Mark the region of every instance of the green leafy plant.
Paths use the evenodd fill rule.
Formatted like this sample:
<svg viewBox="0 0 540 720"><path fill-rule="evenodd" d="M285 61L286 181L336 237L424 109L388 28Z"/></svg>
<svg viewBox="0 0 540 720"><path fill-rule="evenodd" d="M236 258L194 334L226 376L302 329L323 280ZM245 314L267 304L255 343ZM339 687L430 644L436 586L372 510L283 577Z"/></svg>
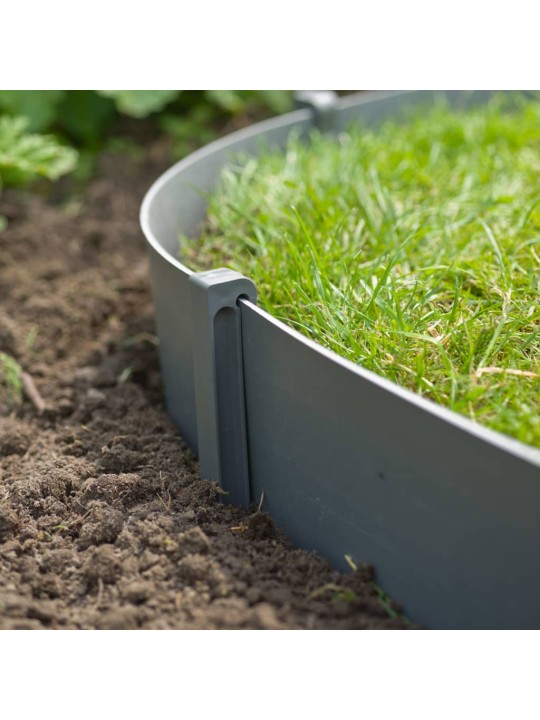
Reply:
<svg viewBox="0 0 540 720"><path fill-rule="evenodd" d="M33 132L58 129L82 143L95 140L119 113L139 120L166 110L181 123L183 119L197 133L193 121L197 118L205 123L210 123L224 116L264 111L271 113L280 113L291 109L292 95L290 91L240 90L183 91L177 90L136 90L56 91L0 91L0 113L28 118L28 130Z"/></svg>
<svg viewBox="0 0 540 720"><path fill-rule="evenodd" d="M529 100L509 108L499 97L486 106L465 112L452 112L445 104L411 115L407 124L386 123L380 130L354 129L336 139L314 134L309 146L292 137L285 153L267 152L259 158L240 158L223 172L219 188L210 200L207 227L200 241L181 240L185 259L198 269L225 264L250 276L258 285L261 306L340 355L479 422L533 445L540 445L540 193L538 178L540 150L540 103Z"/></svg>
<svg viewBox="0 0 540 720"><path fill-rule="evenodd" d="M228 120L243 115L249 120L290 109L291 93L287 91L223 90L193 91L167 90L105 90L55 91L0 91L0 117L25 118L26 125L21 134L47 132L78 146L81 163L81 177L86 177L91 170L96 151L112 143L117 151L120 145L115 136L115 123L122 115L138 120L149 118L160 131L172 138L174 153L179 156L214 138ZM56 154L51 177L59 166L60 156L72 170L74 155L67 161L67 155ZM12 182L9 177L4 182Z"/></svg>
<svg viewBox="0 0 540 720"><path fill-rule="evenodd" d="M0 183L16 185L23 184L36 177L41 176L54 180L71 171L75 167L77 159L77 152L73 149L61 145L54 136L31 133L27 132L28 124L27 118L2 116L0 120Z"/></svg>

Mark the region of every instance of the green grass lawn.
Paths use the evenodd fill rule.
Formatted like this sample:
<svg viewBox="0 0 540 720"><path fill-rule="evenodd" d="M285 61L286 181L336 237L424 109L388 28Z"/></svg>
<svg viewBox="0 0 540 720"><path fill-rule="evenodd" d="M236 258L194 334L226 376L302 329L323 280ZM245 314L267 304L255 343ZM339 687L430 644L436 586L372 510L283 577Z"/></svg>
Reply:
<svg viewBox="0 0 540 720"><path fill-rule="evenodd" d="M481 108L457 114L442 104L412 115L406 125L388 123L375 132L357 128L334 139L314 134L308 147L292 136L285 153L267 153L258 158L242 158L223 172L219 186L210 200L207 226L197 242L182 238L183 258L197 269L226 265L249 276L258 286L262 308L335 352L393 381L488 426L540 447L540 101L523 101L510 110L500 96Z"/></svg>

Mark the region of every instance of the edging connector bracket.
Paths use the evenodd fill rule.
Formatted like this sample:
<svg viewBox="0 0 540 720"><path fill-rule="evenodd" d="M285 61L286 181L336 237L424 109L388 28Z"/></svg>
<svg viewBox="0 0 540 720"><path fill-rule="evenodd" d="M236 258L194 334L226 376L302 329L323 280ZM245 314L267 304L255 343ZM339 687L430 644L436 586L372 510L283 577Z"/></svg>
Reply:
<svg viewBox="0 0 540 720"><path fill-rule="evenodd" d="M335 126L335 119L338 96L334 91L324 90L300 90L295 92L294 101L296 108L309 108L312 112L314 126L322 132L329 132L333 130Z"/></svg>
<svg viewBox="0 0 540 720"><path fill-rule="evenodd" d="M225 501L247 507L251 501L249 479L241 334L241 316L237 301L242 297L256 303L257 293L254 283L239 273L225 268L190 275L193 330L193 355L198 441L201 474L204 478L217 481L225 492Z"/></svg>

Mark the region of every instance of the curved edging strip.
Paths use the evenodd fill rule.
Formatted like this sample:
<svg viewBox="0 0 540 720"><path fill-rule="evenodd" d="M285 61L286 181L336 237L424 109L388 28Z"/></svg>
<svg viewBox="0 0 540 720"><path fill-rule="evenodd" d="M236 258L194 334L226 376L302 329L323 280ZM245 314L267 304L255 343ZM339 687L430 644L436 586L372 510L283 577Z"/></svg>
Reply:
<svg viewBox="0 0 540 720"><path fill-rule="evenodd" d="M148 241L163 375L168 408L185 438L200 456L203 475L222 482L236 502L258 501L264 492L265 507L295 542L327 556L337 567L346 568L345 555L376 565L380 584L403 603L407 614L418 623L441 628L539 628L540 619L540 451L474 423L348 361L314 343L255 306L251 283L229 270L194 273L176 260L179 234L195 235L206 213L203 194L212 188L231 152L256 152L263 143L283 146L292 127L307 135L317 116L307 108L259 124L211 144L174 166L152 186L142 205L141 223ZM357 118L368 125L402 114L410 104L433 100L433 93L365 93L339 100L326 116L338 130ZM452 102L481 103L489 93L445 93Z"/></svg>

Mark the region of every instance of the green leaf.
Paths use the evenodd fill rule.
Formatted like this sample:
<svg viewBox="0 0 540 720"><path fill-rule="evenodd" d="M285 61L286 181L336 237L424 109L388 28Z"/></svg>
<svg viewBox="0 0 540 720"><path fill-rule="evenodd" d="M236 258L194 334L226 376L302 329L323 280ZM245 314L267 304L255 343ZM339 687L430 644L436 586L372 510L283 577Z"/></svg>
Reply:
<svg viewBox="0 0 540 720"><path fill-rule="evenodd" d="M113 100L101 96L95 92L85 90L83 91L68 91L65 96L59 108L59 118L61 125L70 137L77 141L86 144L97 143L103 136L105 130L115 115L115 106Z"/></svg>
<svg viewBox="0 0 540 720"><path fill-rule="evenodd" d="M77 152L71 148L60 145L54 136L27 133L28 121L23 117L12 118L4 115L0 120L0 177L5 184L17 185L25 183L37 176L42 176L53 180L73 170L77 161Z"/></svg>
<svg viewBox="0 0 540 720"><path fill-rule="evenodd" d="M0 90L0 107L10 115L27 117L28 123L28 130L33 131L39 131L47 129L56 119L57 108L66 92L59 90L43 91L39 90L23 91Z"/></svg>
<svg viewBox="0 0 540 720"><path fill-rule="evenodd" d="M113 99L119 112L135 118L142 118L146 117L150 114L161 110L173 100L177 98L180 93L178 90L101 90L96 92L101 96Z"/></svg>

